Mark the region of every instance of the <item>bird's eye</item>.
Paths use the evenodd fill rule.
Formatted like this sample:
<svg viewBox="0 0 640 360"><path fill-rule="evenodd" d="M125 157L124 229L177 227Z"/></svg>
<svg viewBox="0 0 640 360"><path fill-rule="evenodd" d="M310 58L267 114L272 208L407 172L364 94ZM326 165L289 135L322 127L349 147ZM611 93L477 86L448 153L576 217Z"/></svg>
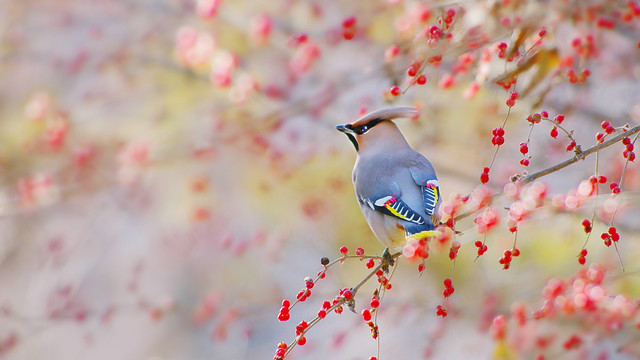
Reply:
<svg viewBox="0 0 640 360"><path fill-rule="evenodd" d="M363 125L359 127L358 132L360 134L364 134L368 129L369 128L365 125Z"/></svg>

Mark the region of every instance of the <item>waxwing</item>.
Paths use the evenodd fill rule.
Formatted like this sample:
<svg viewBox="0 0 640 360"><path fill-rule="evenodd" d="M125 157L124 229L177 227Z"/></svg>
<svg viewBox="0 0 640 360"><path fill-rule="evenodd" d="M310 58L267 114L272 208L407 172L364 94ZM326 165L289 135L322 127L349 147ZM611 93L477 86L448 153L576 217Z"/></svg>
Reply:
<svg viewBox="0 0 640 360"><path fill-rule="evenodd" d="M353 144L357 152L357 158L353 169L352 178L358 203L369 226L377 238L392 252L400 251L408 240L426 238L435 235L435 226L438 222L436 214L437 207L441 201L436 174L432 165L425 157L411 148L397 126L392 120L396 118L416 118L419 114L418 108L396 107L374 111L367 114L350 124L336 126L338 130L345 133Z"/></svg>

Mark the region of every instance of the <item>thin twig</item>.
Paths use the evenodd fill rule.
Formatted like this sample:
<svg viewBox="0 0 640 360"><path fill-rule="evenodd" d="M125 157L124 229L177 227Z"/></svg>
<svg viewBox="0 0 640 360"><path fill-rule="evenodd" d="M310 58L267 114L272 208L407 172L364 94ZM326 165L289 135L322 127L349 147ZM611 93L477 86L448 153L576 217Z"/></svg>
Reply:
<svg viewBox="0 0 640 360"><path fill-rule="evenodd" d="M572 158L543 170L536 172L520 179L520 183L524 184L529 183L539 178L560 170L568 166L573 164L598 151L614 144L618 142L624 138L634 134L640 132L640 125L638 125L602 143L596 145L586 150L581 151L578 155L578 153Z"/></svg>

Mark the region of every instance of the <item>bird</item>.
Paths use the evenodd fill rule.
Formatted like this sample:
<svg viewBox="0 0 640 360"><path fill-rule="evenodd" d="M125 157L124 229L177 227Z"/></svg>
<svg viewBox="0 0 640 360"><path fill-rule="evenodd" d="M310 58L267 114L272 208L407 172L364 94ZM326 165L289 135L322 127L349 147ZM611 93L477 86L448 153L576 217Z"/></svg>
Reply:
<svg viewBox="0 0 640 360"><path fill-rule="evenodd" d="M436 210L441 202L438 180L435 169L427 158L413 149L409 144L393 120L399 118L416 118L419 114L419 109L411 107L393 107L373 111L348 124L339 125L335 128L346 135L355 148L357 155L352 174L352 181L359 206L370 228L379 241L386 246L385 252L400 252L409 239L418 240L431 237L436 235L436 226L439 222Z"/></svg>

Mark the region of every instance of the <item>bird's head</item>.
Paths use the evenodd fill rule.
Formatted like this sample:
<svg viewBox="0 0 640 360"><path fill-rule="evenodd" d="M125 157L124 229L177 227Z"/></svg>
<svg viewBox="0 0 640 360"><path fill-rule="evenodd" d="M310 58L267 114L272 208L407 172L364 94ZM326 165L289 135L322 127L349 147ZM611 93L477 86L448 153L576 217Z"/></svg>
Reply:
<svg viewBox="0 0 640 360"><path fill-rule="evenodd" d="M419 114L419 109L410 107L395 107L374 111L367 114L352 123L336 126L337 130L346 134L354 146L357 152L361 152L378 147L382 150L391 146L408 146L404 137L392 120L396 118L416 118Z"/></svg>

